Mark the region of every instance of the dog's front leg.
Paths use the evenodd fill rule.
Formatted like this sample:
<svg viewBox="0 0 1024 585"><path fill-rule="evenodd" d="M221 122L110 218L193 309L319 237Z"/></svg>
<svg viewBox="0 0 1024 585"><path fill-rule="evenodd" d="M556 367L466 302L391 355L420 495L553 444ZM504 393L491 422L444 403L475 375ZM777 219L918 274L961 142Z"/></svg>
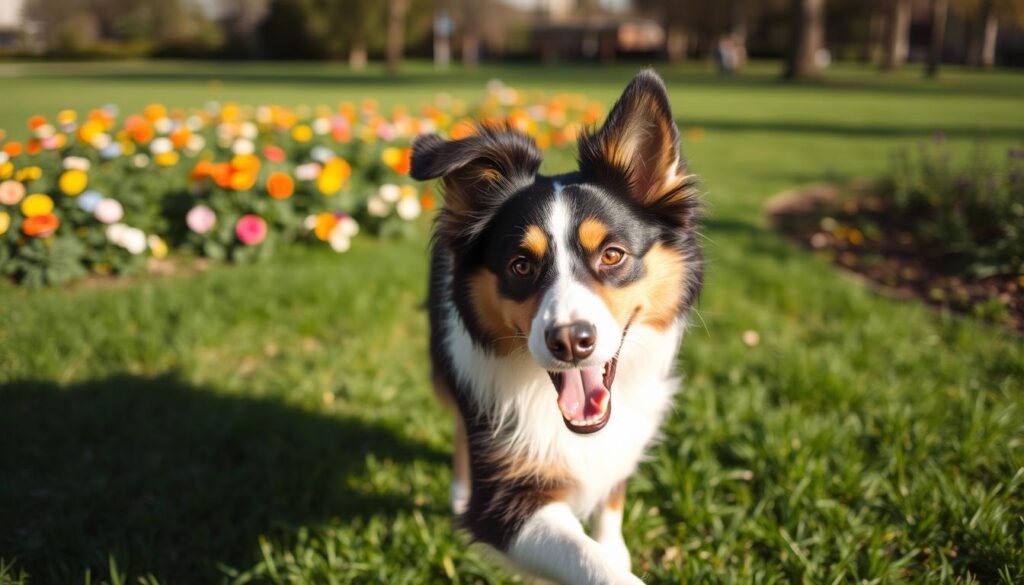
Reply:
<svg viewBox="0 0 1024 585"><path fill-rule="evenodd" d="M624 481L614 488L601 505L594 512L592 516L592 531L594 539L602 545L609 556L609 560L622 570L627 571L631 570L631 562L629 553L622 534L622 524L625 496L626 482Z"/></svg>
<svg viewBox="0 0 1024 585"><path fill-rule="evenodd" d="M611 560L606 549L600 544L586 535L580 523L565 503L551 503L542 507L526 521L513 541L507 552L510 558L528 571L539 577L567 585L638 585L644 582Z"/></svg>

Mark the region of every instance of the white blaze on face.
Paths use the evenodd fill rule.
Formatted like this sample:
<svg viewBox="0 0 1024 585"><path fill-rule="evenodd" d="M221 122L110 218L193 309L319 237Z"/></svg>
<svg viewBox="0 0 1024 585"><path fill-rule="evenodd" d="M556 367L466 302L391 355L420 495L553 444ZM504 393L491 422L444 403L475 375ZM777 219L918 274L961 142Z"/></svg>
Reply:
<svg viewBox="0 0 1024 585"><path fill-rule="evenodd" d="M569 205L560 194L561 186L555 183L556 197L547 210L546 227L552 239L555 278L554 283L544 296L532 323L528 345L533 358L544 368L552 371L565 369L568 365L552 357L545 340L545 331L557 325L566 325L578 321L586 321L593 325L597 334L597 342L593 354L578 365L584 367L604 364L614 357L621 341L622 331L601 297L573 275L573 264L579 261L570 245L572 237L578 223L573 216Z"/></svg>

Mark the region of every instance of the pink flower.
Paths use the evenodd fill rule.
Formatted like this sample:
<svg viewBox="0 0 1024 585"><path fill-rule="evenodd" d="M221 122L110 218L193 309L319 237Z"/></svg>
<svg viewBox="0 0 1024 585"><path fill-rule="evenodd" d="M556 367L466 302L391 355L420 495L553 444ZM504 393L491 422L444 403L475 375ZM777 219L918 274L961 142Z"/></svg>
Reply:
<svg viewBox="0 0 1024 585"><path fill-rule="evenodd" d="M214 211L205 205L198 205L190 210L186 216L186 224L192 231L198 234L204 234L210 230L216 223L216 215Z"/></svg>
<svg viewBox="0 0 1024 585"><path fill-rule="evenodd" d="M247 245L258 245L264 240L267 234L267 224L261 217L251 214L247 214L240 218L236 226L236 234L240 241Z"/></svg>
<svg viewBox="0 0 1024 585"><path fill-rule="evenodd" d="M117 200L109 198L103 198L96 206L93 213L97 220L105 224L112 224L119 221L123 218L124 212L122 205Z"/></svg>

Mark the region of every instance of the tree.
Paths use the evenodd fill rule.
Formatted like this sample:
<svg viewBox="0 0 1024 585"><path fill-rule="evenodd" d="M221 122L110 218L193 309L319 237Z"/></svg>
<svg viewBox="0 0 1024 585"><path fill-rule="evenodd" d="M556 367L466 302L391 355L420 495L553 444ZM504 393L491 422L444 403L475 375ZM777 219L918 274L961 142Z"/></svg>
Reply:
<svg viewBox="0 0 1024 585"><path fill-rule="evenodd" d="M791 80L811 78L817 77L820 73L818 58L819 51L824 48L824 12L825 0L792 0L791 9L791 39L785 66L784 77Z"/></svg>
<svg viewBox="0 0 1024 585"><path fill-rule="evenodd" d="M884 56L882 64L883 69L892 70L900 67L906 63L909 50L909 33L911 17L911 7L910 0L890 0Z"/></svg>
<svg viewBox="0 0 1024 585"><path fill-rule="evenodd" d="M926 74L929 77L937 77L941 63L945 42L945 34L948 17L949 0L932 0L931 36Z"/></svg>
<svg viewBox="0 0 1024 585"><path fill-rule="evenodd" d="M397 75L403 57L406 20L410 0L387 0L388 15L387 20L386 43L386 69L389 75Z"/></svg>
<svg viewBox="0 0 1024 585"><path fill-rule="evenodd" d="M989 68L994 67L1000 22L1010 21L1018 26L1024 24L1024 3L1020 0L954 0L953 8L961 17L973 22L970 40L968 44L968 64L979 67Z"/></svg>

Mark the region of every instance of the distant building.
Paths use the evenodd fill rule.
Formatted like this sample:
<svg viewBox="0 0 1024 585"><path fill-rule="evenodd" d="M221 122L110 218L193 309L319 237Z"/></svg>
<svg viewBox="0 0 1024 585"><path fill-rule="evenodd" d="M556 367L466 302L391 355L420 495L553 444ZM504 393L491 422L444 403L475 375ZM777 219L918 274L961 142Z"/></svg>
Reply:
<svg viewBox="0 0 1024 585"><path fill-rule="evenodd" d="M0 0L0 49L16 49L20 48L24 25L23 14L24 0Z"/></svg>

